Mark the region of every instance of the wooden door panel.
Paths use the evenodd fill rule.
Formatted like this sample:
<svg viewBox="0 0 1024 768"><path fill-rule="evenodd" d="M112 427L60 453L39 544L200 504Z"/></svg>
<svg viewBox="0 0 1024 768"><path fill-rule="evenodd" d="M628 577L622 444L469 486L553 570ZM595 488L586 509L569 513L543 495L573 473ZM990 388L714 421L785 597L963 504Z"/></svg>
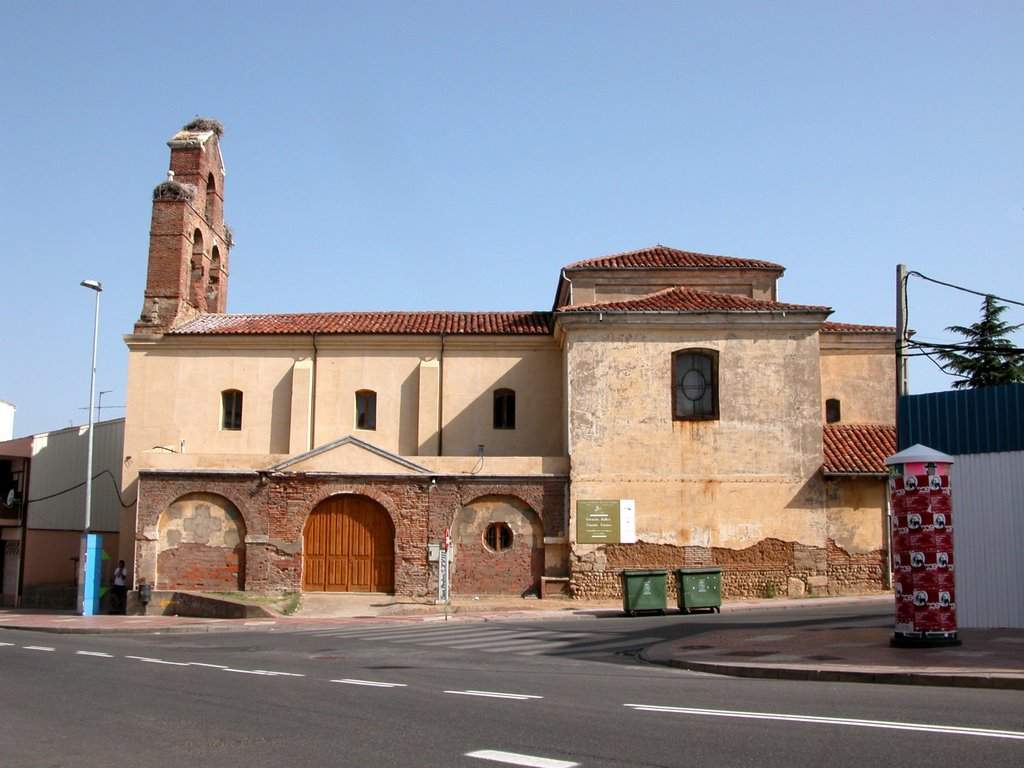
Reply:
<svg viewBox="0 0 1024 768"><path fill-rule="evenodd" d="M394 588L394 533L387 513L374 502L366 498L346 496L326 500L310 515L304 534L303 569L303 589L315 591L372 591L391 592Z"/></svg>

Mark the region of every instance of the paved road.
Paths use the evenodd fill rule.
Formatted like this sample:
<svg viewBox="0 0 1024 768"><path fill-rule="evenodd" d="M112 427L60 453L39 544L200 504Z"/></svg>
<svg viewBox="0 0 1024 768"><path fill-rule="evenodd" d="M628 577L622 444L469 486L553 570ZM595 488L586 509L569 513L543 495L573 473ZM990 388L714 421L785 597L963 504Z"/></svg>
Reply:
<svg viewBox="0 0 1024 768"><path fill-rule="evenodd" d="M637 661L632 651L651 641L681 636L708 626L762 626L766 630L818 622L869 626L887 618L878 609L845 607L712 616L364 624L297 631L252 627L243 632L184 635L96 636L0 631L0 766L194 766L199 760L213 766L467 766L532 765L546 768L648 766L861 766L875 762L901 766L1024 765L1024 692L731 679L648 666Z"/></svg>

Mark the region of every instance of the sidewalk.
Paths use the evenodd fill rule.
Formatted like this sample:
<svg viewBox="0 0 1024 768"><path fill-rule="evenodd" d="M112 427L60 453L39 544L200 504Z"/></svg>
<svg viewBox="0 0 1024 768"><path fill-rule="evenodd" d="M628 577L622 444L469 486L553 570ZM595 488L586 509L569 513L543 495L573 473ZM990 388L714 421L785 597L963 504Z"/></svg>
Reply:
<svg viewBox="0 0 1024 768"><path fill-rule="evenodd" d="M1024 690L1024 629L960 629L961 646L923 649L894 648L889 645L893 627L844 626L838 622L824 621L811 626L739 627L710 631L650 646L641 653L641 658L649 662L709 673L746 677L825 681L1017 689Z"/></svg>

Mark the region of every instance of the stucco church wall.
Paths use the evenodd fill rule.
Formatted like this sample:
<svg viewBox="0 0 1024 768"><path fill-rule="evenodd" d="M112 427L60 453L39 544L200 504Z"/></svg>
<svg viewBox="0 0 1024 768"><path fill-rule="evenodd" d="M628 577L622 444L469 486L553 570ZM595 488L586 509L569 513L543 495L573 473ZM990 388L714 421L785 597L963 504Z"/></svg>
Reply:
<svg viewBox="0 0 1024 768"><path fill-rule="evenodd" d="M572 304L577 305L598 302L611 302L635 298L669 288L682 286L699 290L733 294L759 299L776 300L776 272L759 270L672 270L666 269L648 270L636 269L627 271L615 270L607 271L597 270L569 271L572 283Z"/></svg>
<svg viewBox="0 0 1024 768"><path fill-rule="evenodd" d="M798 578L810 591L826 589L828 535L824 483L819 473L822 457L818 348L815 327L784 326L776 328L704 327L700 329L608 326L604 328L582 327L568 331L566 342L570 376L569 425L572 460L570 514L575 533L575 505L578 500L635 499L638 545L573 545L570 567L574 595L590 597L619 595L618 571L625 567L674 567L712 563L727 565L724 586L727 595L787 594L790 578ZM691 346L719 351L719 420L698 422L672 420L672 352ZM751 559L731 553L758 552Z"/></svg>
<svg viewBox="0 0 1024 768"><path fill-rule="evenodd" d="M895 362L892 337L886 336L881 339L868 339L868 348L856 345L856 338L838 339L833 335L822 335L820 365L821 371L821 421L825 421L825 401L833 397L841 401L841 423L868 423L891 424L895 422Z"/></svg>

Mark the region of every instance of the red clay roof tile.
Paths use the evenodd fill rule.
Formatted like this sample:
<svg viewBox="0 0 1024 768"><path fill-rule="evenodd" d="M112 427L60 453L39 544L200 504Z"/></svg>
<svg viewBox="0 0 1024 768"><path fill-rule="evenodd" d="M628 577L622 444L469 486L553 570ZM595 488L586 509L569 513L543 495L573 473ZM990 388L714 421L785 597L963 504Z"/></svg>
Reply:
<svg viewBox="0 0 1024 768"><path fill-rule="evenodd" d="M704 268L785 271L782 265L760 260L730 257L685 251L658 244L652 247L583 260L564 266L566 270L644 269L700 269Z"/></svg>
<svg viewBox="0 0 1024 768"><path fill-rule="evenodd" d="M836 322L826 322L822 324L821 332L826 333L875 333L880 334L896 332L896 328L891 326L868 325Z"/></svg>
<svg viewBox="0 0 1024 768"><path fill-rule="evenodd" d="M826 313L832 311L830 307L792 304L750 298L744 296L677 287L666 289L647 295L629 299L609 302L600 302L561 307L558 311L562 313L575 312L781 312Z"/></svg>
<svg viewBox="0 0 1024 768"><path fill-rule="evenodd" d="M823 427L823 440L824 454L823 473L828 474L886 474L888 470L883 460L896 452L896 429L894 425L872 424L828 424Z"/></svg>
<svg viewBox="0 0 1024 768"><path fill-rule="evenodd" d="M169 331L173 335L268 335L320 333L330 334L438 335L442 333L453 335L546 335L551 333L551 312L325 312L290 314L204 314Z"/></svg>

